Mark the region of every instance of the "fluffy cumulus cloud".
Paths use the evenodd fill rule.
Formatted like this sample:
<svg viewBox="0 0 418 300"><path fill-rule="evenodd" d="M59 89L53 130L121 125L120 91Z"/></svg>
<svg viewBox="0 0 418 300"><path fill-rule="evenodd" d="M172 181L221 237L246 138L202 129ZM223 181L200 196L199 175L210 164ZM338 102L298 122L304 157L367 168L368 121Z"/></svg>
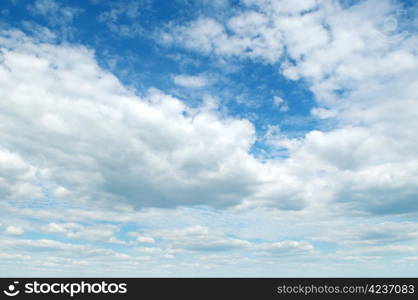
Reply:
<svg viewBox="0 0 418 300"><path fill-rule="evenodd" d="M193 204L212 204L216 206L230 205L251 194L257 180L255 170L257 163L247 152L254 139L254 130L248 121L219 116L213 111L193 111L176 99L157 90L151 90L145 98L140 98L122 86L114 76L101 70L97 65L91 52L81 47L61 47L45 44L38 44L17 32L6 32L2 37L2 90L2 142L4 148L2 158L8 168L14 171L7 174L16 186L22 193L30 188L37 189L32 183L36 174L38 180L53 183L57 195L74 199L100 201L108 199L127 201L138 207L153 206L169 206ZM16 197L19 193L13 193L10 197Z"/></svg>
<svg viewBox="0 0 418 300"><path fill-rule="evenodd" d="M283 75L292 80L305 79L316 98L317 106L312 111L312 115L321 119L333 119L336 123L335 129L325 132L316 130L308 133L304 138L292 141L283 136L271 136L273 144L287 148L293 158L281 164L290 173L301 167L305 173L313 175L309 180L318 179L318 174L327 181L333 199L338 202L353 204L354 208L379 214L416 211L418 194L416 182L418 146L415 129L417 125L417 99L416 95L418 58L416 52L417 38L408 31L408 23L401 28L399 11L405 12L400 4L389 1L364 1L345 6L339 1L298 1L297 6L287 1L249 1L243 1L247 8L221 23L211 19L197 19L193 25L175 28L171 40L163 35L163 39L205 54L212 53L222 56L234 55L243 59L250 57L275 64ZM268 32L275 32L267 39L269 43L259 43ZM284 105L280 98L275 98L276 105ZM209 22L214 30L207 30ZM280 50L284 44L287 51ZM395 25L389 28L389 21ZM301 176L297 176L298 181L302 180Z"/></svg>
<svg viewBox="0 0 418 300"><path fill-rule="evenodd" d="M140 208L147 207L171 207L181 205L207 205L215 207L225 207L239 204L244 200L277 201L279 206L286 209L300 208L304 200L295 194L301 183L285 170L258 161L248 152L255 140L254 128L249 121L236 119L223 115L210 105L204 105L200 108L189 108L179 100L152 88L143 99L126 88L111 74L99 69L92 52L80 46L56 46L49 44L40 44L16 31L3 32L1 41L3 45L1 72L3 76L2 86L3 108L1 113L3 157L16 163L5 165L15 171L5 174L9 181L13 180L13 185L6 186L20 192L9 193L9 200L22 194L19 199L24 200L25 191L31 191L30 199L42 197L40 186L48 185L51 191L50 197L75 201L96 201L112 203L120 202Z"/></svg>
<svg viewBox="0 0 418 300"><path fill-rule="evenodd" d="M6 150L0 150L0 169L1 175L0 179L1 195L4 198L20 199L18 198L26 197L30 199L42 196L42 191L36 183L36 168L26 162L18 155Z"/></svg>

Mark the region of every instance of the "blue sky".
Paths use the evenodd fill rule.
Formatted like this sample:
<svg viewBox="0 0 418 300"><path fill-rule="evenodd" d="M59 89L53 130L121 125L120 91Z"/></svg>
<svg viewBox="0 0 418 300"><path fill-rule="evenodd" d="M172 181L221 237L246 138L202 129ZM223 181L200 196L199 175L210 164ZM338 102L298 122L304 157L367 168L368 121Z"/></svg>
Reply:
<svg viewBox="0 0 418 300"><path fill-rule="evenodd" d="M230 0L123 1L5 0L0 5L0 257L0 276L234 276L417 276L418 252L418 122L418 64L417 7L414 1Z"/></svg>

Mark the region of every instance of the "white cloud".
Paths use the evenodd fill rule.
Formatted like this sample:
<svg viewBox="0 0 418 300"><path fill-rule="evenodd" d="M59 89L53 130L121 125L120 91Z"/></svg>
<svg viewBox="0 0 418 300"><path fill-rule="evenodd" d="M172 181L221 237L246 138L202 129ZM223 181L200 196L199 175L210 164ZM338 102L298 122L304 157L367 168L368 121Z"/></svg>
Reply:
<svg viewBox="0 0 418 300"><path fill-rule="evenodd" d="M140 13L141 1L131 1L127 3L114 3L109 5L112 7L109 11L102 12L99 17L99 21L108 22L117 22L120 18L124 16L130 19L134 19L139 17Z"/></svg>
<svg viewBox="0 0 418 300"><path fill-rule="evenodd" d="M27 5L28 10L32 13L46 17L48 21L52 25L65 25L71 23L75 17L84 10L67 6L63 6L59 1L51 0L35 0L33 4Z"/></svg>
<svg viewBox="0 0 418 300"><path fill-rule="evenodd" d="M23 228L11 225L9 226L5 229L4 233L10 235L22 235L24 233L24 229Z"/></svg>
<svg viewBox="0 0 418 300"><path fill-rule="evenodd" d="M48 233L58 234L62 234L66 237L72 239L78 239L88 241L99 241L113 243L120 243L120 241L114 237L115 233L118 231L118 227L113 225L95 225L85 226L80 224L74 223L56 223L52 222L45 226L43 230Z"/></svg>
<svg viewBox="0 0 418 300"><path fill-rule="evenodd" d="M143 243L155 243L155 240L151 237L139 236L137 239L138 242Z"/></svg>
<svg viewBox="0 0 418 300"><path fill-rule="evenodd" d="M224 233L218 230L215 230L208 227L198 226L186 227L188 228L169 230L157 230L149 232L154 236L169 241L170 248L177 249L182 249L192 251L229 251L239 249L244 249L250 247L251 243L247 241L239 239L226 237Z"/></svg>
<svg viewBox="0 0 418 300"><path fill-rule="evenodd" d="M0 148L0 195L5 199L9 198L14 199L23 199L21 198L34 199L44 196L41 189L37 184L36 175L36 168L27 163L21 156L6 150Z"/></svg>
<svg viewBox="0 0 418 300"><path fill-rule="evenodd" d="M64 233L68 230L64 227L68 227L69 226L65 226L55 223L51 223L47 225L46 230L47 232L54 233Z"/></svg>
<svg viewBox="0 0 418 300"><path fill-rule="evenodd" d="M201 75L196 76L182 75L177 75L173 77L173 82L177 85L184 87L191 88L201 88L206 86L210 83L209 79L205 76Z"/></svg>
<svg viewBox="0 0 418 300"><path fill-rule="evenodd" d="M118 222L117 226L121 228L125 223L131 231L133 226L137 226L138 232L127 234L135 239L125 241L123 249L111 250L112 244L106 244L107 249L88 244L89 240L83 240L82 245L67 243L53 244L54 233L42 239L52 241L46 243L39 240L12 244L8 242L0 243L0 265L9 275L18 263L21 272L30 273L31 268L38 270L33 274L78 274L108 273L116 262L120 268L114 274L121 276L198 276L239 276L263 276L276 274L302 276L308 272L313 275L334 276L346 274L359 275L367 271L376 274L375 266L384 264L386 268L391 265L391 272L400 259L411 256L418 245L416 237L416 224L412 222L397 223L391 222L380 222L386 218L373 216L363 217L355 217L329 212L308 210L298 211L280 211L269 209L257 209L252 211L195 209L186 208L170 209L150 209L138 211L118 212L111 209L102 210L87 207L78 210L54 209L33 210L34 214L10 212L2 206L2 220L10 223L5 216L22 217L43 223L54 217L63 220L76 217L80 219L77 226L85 222L97 224ZM318 242L333 245L331 249L338 248L334 253L323 252L313 245ZM154 238L155 244L139 244L136 240L137 236ZM42 234L38 229L39 225L28 223L25 227ZM15 255L14 266L7 265ZM54 222L62 226L69 223ZM51 249L43 249L50 243ZM30 256L30 262L22 258ZM165 263L172 265L166 270ZM293 237L289 239L289 231ZM47 250L48 258L44 257Z"/></svg>
<svg viewBox="0 0 418 300"><path fill-rule="evenodd" d="M404 243L409 241L416 242L418 241L418 227L416 223L410 222L386 222L388 221L374 224L364 224L353 226L345 226L345 228L340 228L330 229L318 236L312 237L312 240L318 241L333 242L337 243L341 245L353 246L370 245L368 246L391 245L397 243Z"/></svg>
<svg viewBox="0 0 418 300"><path fill-rule="evenodd" d="M275 104L277 105L281 105L283 102L284 104L284 102L283 98L276 96L275 95L274 100L273 98Z"/></svg>
<svg viewBox="0 0 418 300"><path fill-rule="evenodd" d="M308 255L313 253L314 247L310 243L302 241L283 241L281 242L272 243L266 244L261 244L256 246L256 248L261 253L265 255L291 256L304 255Z"/></svg>
<svg viewBox="0 0 418 300"><path fill-rule="evenodd" d="M287 112L289 109L287 102L282 98L277 96L274 96L273 101L274 101L274 105L278 107L280 112Z"/></svg>
<svg viewBox="0 0 418 300"><path fill-rule="evenodd" d="M52 0L36 0L33 5L34 6L30 6L30 9L33 11L42 15L47 15L48 13L55 12L59 9L59 5L56 1Z"/></svg>
<svg viewBox="0 0 418 300"><path fill-rule="evenodd" d="M137 248L137 251L148 254L160 254L164 251L162 249L158 248L150 248L140 247L142 248Z"/></svg>
<svg viewBox="0 0 418 300"><path fill-rule="evenodd" d="M321 108L314 108L311 110L311 114L316 117L320 119L327 119L332 118L337 116L337 112L329 109Z"/></svg>
<svg viewBox="0 0 418 300"><path fill-rule="evenodd" d="M129 258L131 259L131 263L134 264L136 259L132 257L118 253L109 249L93 247L88 245L82 245L66 243L56 241L47 239L29 240L30 239L22 240L2 240L0 251L5 252L24 253L20 255L32 257L31 258L32 265L45 266L44 263L48 263L48 267L54 268L59 266L60 262L66 264L81 264L84 260L88 264L94 262L100 264L102 262L110 265L113 263L120 263ZM44 256L46 252L48 255Z"/></svg>
<svg viewBox="0 0 418 300"><path fill-rule="evenodd" d="M187 48L207 54L212 54L230 56L244 56L252 58L260 58L269 62L273 62L279 58L282 53L281 33L272 28L266 17L255 12L251 12L246 15L237 16L229 21L227 28L235 34L233 35L228 35L225 26L215 20L208 18L201 18L191 23L184 26L178 26L170 33L163 33L160 40L165 43L177 43ZM255 27L259 30L256 34L252 34Z"/></svg>
<svg viewBox="0 0 418 300"><path fill-rule="evenodd" d="M141 13L141 9L144 4L143 1L130 1L128 2L121 2L109 3L110 8L106 11L102 12L97 18L99 22L105 23L109 30L121 36L132 37L142 32L142 29L138 19ZM121 23L125 21L128 20L128 24Z"/></svg>
<svg viewBox="0 0 418 300"><path fill-rule="evenodd" d="M22 25L23 27L26 31L30 32L31 35L35 37L41 41L48 42L52 42L56 40L57 39L57 35L52 31L46 27L40 25L34 22L24 21L22 21Z"/></svg>

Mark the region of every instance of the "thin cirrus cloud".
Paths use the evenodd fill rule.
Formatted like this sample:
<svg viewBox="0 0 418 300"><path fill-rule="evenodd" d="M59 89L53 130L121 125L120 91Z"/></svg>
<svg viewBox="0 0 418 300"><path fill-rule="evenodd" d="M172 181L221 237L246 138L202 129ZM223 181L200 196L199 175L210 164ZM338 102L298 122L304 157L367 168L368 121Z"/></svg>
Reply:
<svg viewBox="0 0 418 300"><path fill-rule="evenodd" d="M77 15L83 12L83 9L67 6L64 5L57 1L53 0L37 0L30 4L27 5L27 9L33 14L43 16L47 18L48 22L55 25L65 25L71 23Z"/></svg>
<svg viewBox="0 0 418 300"><path fill-rule="evenodd" d="M211 82L206 76L202 75L193 76L189 75L176 75L173 77L173 81L176 85L189 88L202 88L206 86L211 84Z"/></svg>

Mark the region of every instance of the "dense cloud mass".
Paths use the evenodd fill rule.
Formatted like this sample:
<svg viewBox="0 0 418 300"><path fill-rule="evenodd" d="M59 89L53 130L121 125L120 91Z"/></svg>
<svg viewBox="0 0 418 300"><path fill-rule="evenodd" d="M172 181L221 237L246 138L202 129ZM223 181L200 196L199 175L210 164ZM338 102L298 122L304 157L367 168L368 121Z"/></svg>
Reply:
<svg viewBox="0 0 418 300"><path fill-rule="evenodd" d="M122 86L116 78L98 67L91 52L81 47L62 47L37 43L18 32L6 32L3 36L2 69L2 145L5 159L21 161L17 169L28 174L30 168L37 168L38 179L53 182L57 196L98 201L109 199L127 201L138 207L201 204L220 206L235 204L249 195L258 183L257 172L258 163L247 153L254 139L254 129L248 121L222 117L204 107L193 110L185 106L181 101L156 90L151 90L143 100ZM16 184L16 190L24 190L30 183L28 175ZM33 189L37 186L32 182ZM25 164L28 170L23 170Z"/></svg>

